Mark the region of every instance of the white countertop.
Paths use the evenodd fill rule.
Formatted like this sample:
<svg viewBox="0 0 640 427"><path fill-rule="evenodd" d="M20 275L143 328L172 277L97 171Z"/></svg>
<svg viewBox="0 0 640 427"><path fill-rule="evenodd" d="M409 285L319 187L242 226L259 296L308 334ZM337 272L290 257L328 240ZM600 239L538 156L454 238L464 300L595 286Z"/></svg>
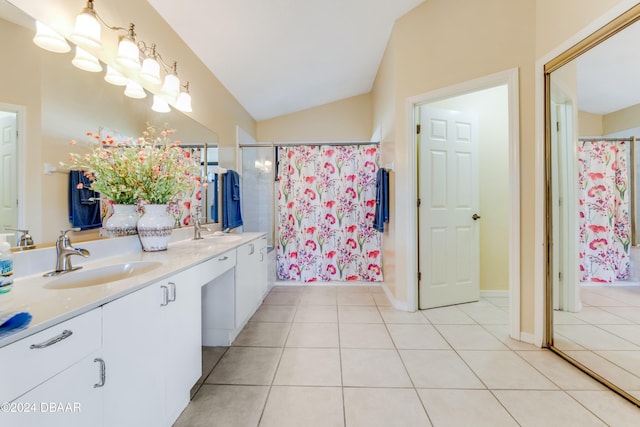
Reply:
<svg viewBox="0 0 640 427"><path fill-rule="evenodd" d="M86 259L76 256L71 258L74 265L82 265L82 271L111 265L141 261L161 262L160 266L148 272L106 284L70 289L48 289L43 286L63 276L42 277L49 270L39 271L14 279L13 288L10 292L0 295L0 312L29 312L33 318L27 328L0 339L0 347L4 346L107 303L181 271L218 256L265 235L265 233L234 233L233 236L241 236L241 239L229 239L224 236L196 240L188 239L171 242L167 251L151 252L143 252L138 244L133 244L123 251L121 246L113 252L119 254L111 256L103 250L97 259L92 259L93 252L99 252L99 247L109 246L110 239L76 245L87 248L92 251L92 256ZM48 251L46 255L51 258L49 265L55 266L55 252ZM138 242L137 236L130 238L120 238ZM73 275L74 271L64 275Z"/></svg>

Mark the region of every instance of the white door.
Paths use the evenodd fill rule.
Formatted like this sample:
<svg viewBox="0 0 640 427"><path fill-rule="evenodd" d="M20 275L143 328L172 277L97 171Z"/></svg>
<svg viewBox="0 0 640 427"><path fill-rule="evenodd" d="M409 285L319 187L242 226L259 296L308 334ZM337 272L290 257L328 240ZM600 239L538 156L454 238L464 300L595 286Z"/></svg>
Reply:
<svg viewBox="0 0 640 427"><path fill-rule="evenodd" d="M420 110L420 130L418 142L419 160L419 236L420 308L424 309L474 301L479 299L479 233L480 229L478 152L476 119L472 114L454 111L435 109L422 106Z"/></svg>
<svg viewBox="0 0 640 427"><path fill-rule="evenodd" d="M17 117L16 113L0 111L0 169L1 173L0 182L0 227L6 224L17 228L17 167L18 163L17 154L17 127L16 125Z"/></svg>

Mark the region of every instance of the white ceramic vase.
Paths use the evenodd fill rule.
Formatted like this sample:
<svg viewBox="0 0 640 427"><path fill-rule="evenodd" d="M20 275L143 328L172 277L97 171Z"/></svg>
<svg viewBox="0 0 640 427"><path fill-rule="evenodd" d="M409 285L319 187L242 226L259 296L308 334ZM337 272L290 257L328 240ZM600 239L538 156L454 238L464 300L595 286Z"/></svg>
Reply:
<svg viewBox="0 0 640 427"><path fill-rule="evenodd" d="M167 249L170 237L173 229L174 221L168 211L168 205L164 204L160 205L154 204L144 205L144 214L139 218L137 226L138 234L144 251L162 251Z"/></svg>
<svg viewBox="0 0 640 427"><path fill-rule="evenodd" d="M136 205L115 204L111 207L113 208L113 213L107 220L104 227L107 235L112 236L124 236L137 234L137 227L138 215L136 211Z"/></svg>

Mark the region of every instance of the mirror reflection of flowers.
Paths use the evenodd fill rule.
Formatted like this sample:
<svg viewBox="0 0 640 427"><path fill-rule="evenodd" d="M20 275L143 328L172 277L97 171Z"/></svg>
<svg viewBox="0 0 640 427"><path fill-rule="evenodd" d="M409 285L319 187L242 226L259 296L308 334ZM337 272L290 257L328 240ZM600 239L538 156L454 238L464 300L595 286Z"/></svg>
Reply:
<svg viewBox="0 0 640 427"><path fill-rule="evenodd" d="M197 182L200 182L199 167L188 151L180 148L180 142L170 140L175 130L165 128L160 130L153 126L148 126L140 138L120 141L107 134L104 138L87 131L87 135L100 143L84 154L70 153L68 167L82 170L92 183L90 188L117 204L134 204L138 203L157 204L167 204L186 194L190 194ZM78 144L75 140L70 144Z"/></svg>

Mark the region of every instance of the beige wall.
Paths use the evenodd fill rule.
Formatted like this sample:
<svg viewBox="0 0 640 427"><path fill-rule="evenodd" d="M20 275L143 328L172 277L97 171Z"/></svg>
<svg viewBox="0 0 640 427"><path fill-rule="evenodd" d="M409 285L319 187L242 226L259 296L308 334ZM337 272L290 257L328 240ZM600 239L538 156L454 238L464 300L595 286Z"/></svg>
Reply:
<svg viewBox="0 0 640 427"><path fill-rule="evenodd" d="M578 137L589 136L603 136L603 116L596 114L580 111L578 113Z"/></svg>
<svg viewBox="0 0 640 427"><path fill-rule="evenodd" d="M257 126L257 140L262 142L307 141L369 141L371 137L371 94L364 94L317 107L259 122Z"/></svg>
<svg viewBox="0 0 640 427"><path fill-rule="evenodd" d="M460 96L437 102L426 104L430 107L472 113L477 117L478 127L480 211L480 286L480 290L508 290L509 260L509 228L504 226L509 222L510 201L509 196L509 170L508 147L509 143L508 90L505 85Z"/></svg>
<svg viewBox="0 0 640 427"><path fill-rule="evenodd" d="M605 115L602 119L602 126L603 130L601 135L606 135L630 129L638 128L640 125L640 105L636 105Z"/></svg>

